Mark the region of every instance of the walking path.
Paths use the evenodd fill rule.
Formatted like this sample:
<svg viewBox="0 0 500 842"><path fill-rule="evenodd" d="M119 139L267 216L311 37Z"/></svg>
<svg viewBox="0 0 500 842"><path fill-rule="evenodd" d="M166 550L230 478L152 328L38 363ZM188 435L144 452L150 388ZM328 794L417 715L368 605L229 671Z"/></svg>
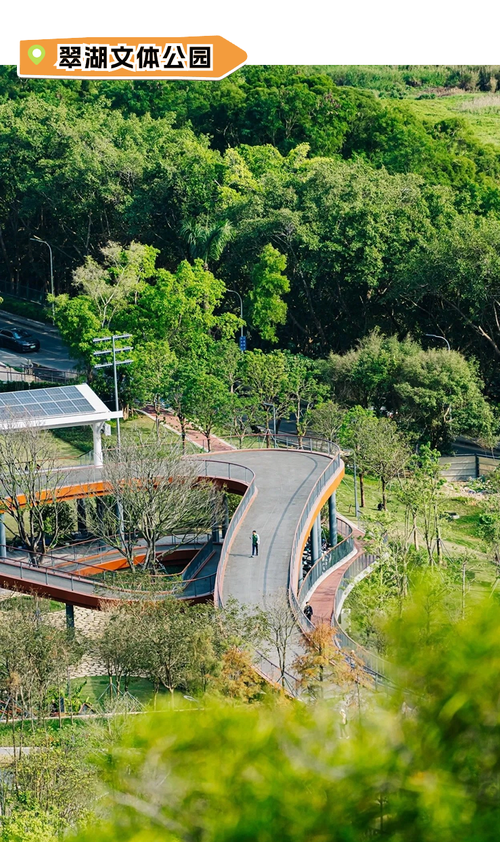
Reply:
<svg viewBox="0 0 500 842"><path fill-rule="evenodd" d="M333 615L336 596L338 587L344 573L357 557L363 554L364 550L359 537L364 533L353 523L348 521L353 529L353 534L355 538L356 555L350 557L342 564L334 568L319 584L309 600L313 610L313 621L315 625L324 622L330 625Z"/></svg>
<svg viewBox="0 0 500 842"><path fill-rule="evenodd" d="M292 546L296 528L308 498L320 476L331 463L331 458L326 455L297 451L269 449L228 452L224 454L224 460L244 465L254 471L256 478L257 494L237 531L231 544L223 579L223 600L233 597L243 604L258 605L262 608L287 586ZM251 533L254 528L260 536L259 557L251 557ZM214 452L213 459L220 459L220 454Z"/></svg>
<svg viewBox="0 0 500 842"><path fill-rule="evenodd" d="M186 440L201 450L208 451L206 437L201 431L188 422L186 432ZM176 416L172 413L166 410L162 412L162 421L166 427L180 436L181 434L181 426ZM219 452L236 451L235 447L219 437L212 435L210 440L211 446L211 450ZM154 421L156 417L152 406L146 406L144 410L145 414Z"/></svg>

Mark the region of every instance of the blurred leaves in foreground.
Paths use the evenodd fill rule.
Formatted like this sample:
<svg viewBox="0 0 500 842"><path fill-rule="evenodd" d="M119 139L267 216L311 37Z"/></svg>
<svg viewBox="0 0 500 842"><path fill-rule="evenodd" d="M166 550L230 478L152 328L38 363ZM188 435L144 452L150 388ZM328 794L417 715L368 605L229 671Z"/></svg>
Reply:
<svg viewBox="0 0 500 842"><path fill-rule="evenodd" d="M99 762L106 793L99 803L103 822L78 836L79 841L155 842L161 840L204 840L208 842L328 840L347 842L376 838L422 842L480 842L497 839L500 814L500 631L498 604L494 597L471 610L466 620L453 621L441 608L429 580L423 579L416 599L406 607L390 632L393 637L394 686L376 692L360 713L348 707L345 723L345 696L313 704L295 702L243 705L205 702L195 711L168 710L128 719L118 738L101 749Z"/></svg>

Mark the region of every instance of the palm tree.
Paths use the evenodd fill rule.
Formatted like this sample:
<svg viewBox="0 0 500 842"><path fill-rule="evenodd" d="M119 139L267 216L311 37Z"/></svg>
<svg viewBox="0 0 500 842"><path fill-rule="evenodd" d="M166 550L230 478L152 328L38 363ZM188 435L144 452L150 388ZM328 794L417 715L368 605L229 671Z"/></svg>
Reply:
<svg viewBox="0 0 500 842"><path fill-rule="evenodd" d="M219 222L211 224L208 219L203 223L191 220L184 223L181 228L181 234L189 246L190 257L193 259L201 258L204 263L204 269L208 270L208 264L209 260L218 261L225 247L232 237L232 227L229 221Z"/></svg>

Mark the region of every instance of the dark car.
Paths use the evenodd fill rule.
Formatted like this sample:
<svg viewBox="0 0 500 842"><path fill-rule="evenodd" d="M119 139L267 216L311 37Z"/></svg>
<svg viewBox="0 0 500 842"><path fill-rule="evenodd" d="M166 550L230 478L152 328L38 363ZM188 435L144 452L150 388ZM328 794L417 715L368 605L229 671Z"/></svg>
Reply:
<svg viewBox="0 0 500 842"><path fill-rule="evenodd" d="M39 340L33 337L27 330L14 328L12 329L0 329L0 347L6 348L12 350L23 353L40 351L40 344Z"/></svg>

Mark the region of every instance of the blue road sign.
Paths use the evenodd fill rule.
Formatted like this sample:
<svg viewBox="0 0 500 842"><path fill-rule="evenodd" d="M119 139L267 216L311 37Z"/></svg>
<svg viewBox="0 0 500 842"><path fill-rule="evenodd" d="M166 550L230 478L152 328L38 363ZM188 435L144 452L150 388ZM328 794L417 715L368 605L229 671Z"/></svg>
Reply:
<svg viewBox="0 0 500 842"><path fill-rule="evenodd" d="M241 351L246 351L246 336L244 335L239 337L239 347Z"/></svg>

